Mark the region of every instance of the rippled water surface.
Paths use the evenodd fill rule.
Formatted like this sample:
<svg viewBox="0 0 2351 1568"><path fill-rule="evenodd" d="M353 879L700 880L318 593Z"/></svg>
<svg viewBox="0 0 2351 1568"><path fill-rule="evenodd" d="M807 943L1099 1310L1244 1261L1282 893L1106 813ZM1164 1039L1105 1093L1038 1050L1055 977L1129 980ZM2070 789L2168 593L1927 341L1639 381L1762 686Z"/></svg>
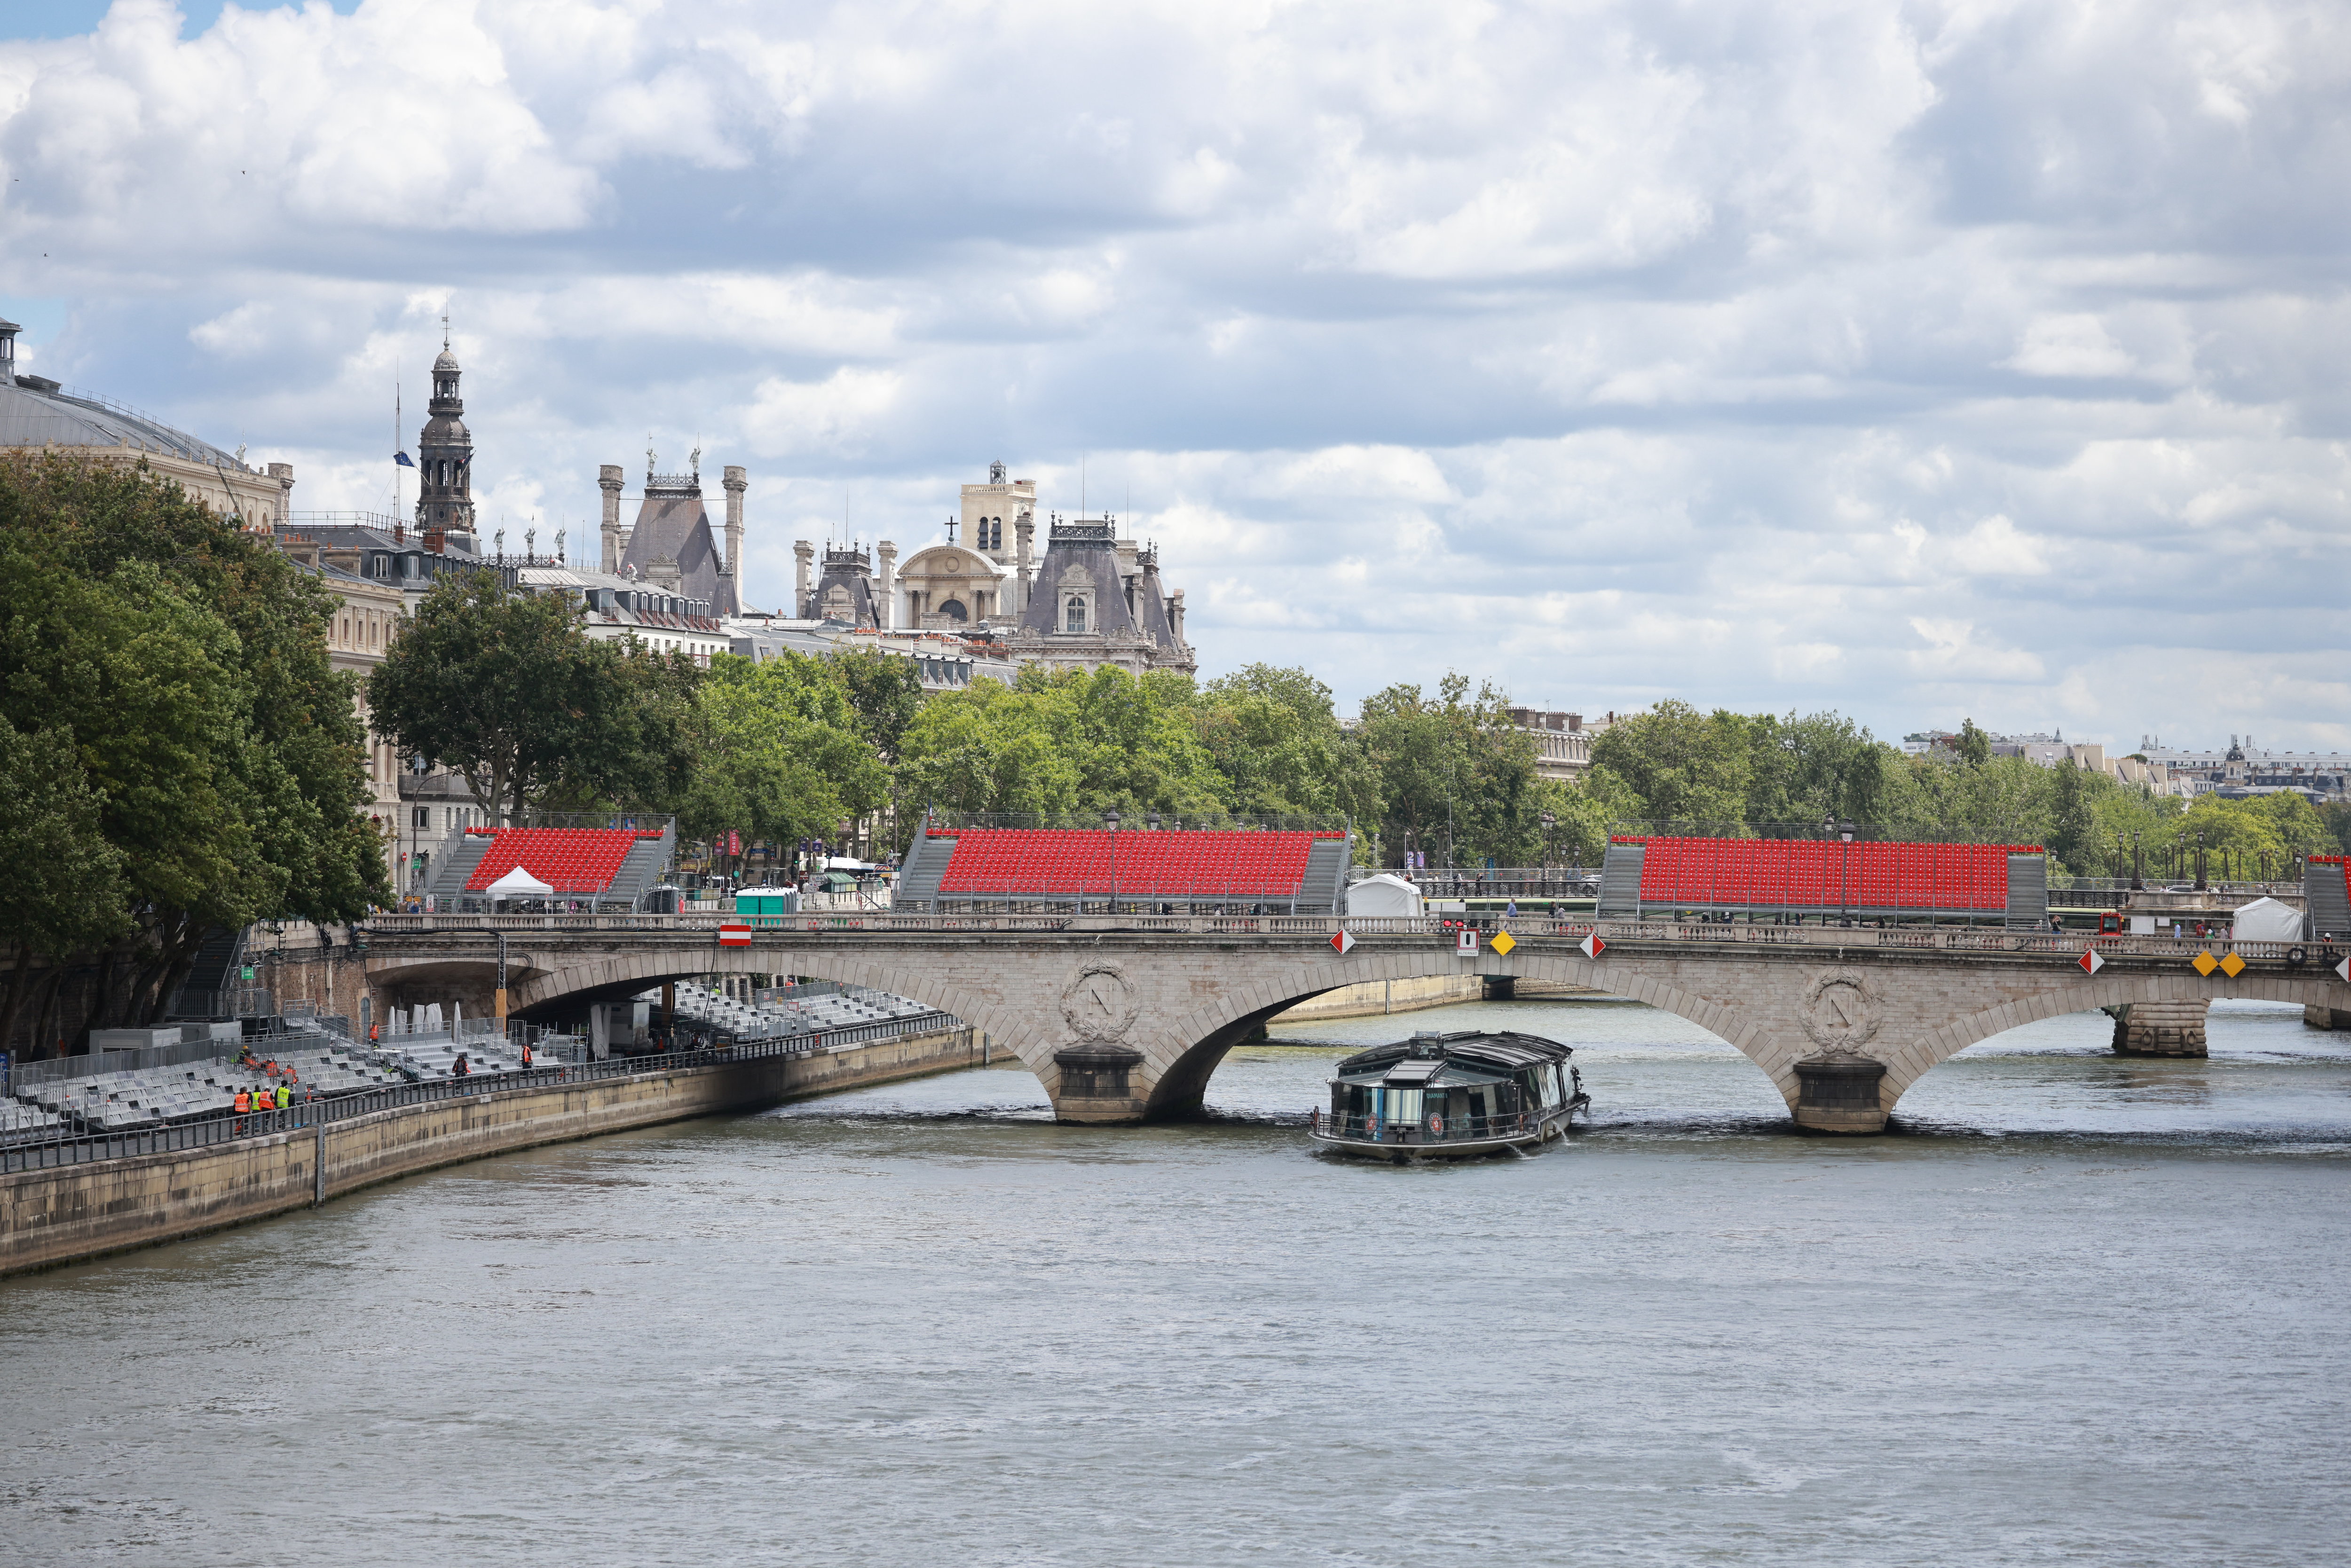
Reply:
<svg viewBox="0 0 2351 1568"><path fill-rule="evenodd" d="M2304 1030L2296 1011L2218 1007L2209 1061L2132 1062L2109 1056L2102 1014L2057 1019L1985 1042L1931 1072L1905 1097L1896 1135L1843 1144L1798 1137L1760 1071L1679 1019L1625 1003L1527 1001L1290 1029L1218 1070L1206 1124L1120 1131L1057 1127L1024 1071L976 1071L505 1157L405 1181L286 1218L0 1286L0 1538L11 1561L288 1564L789 1562L820 1563L2278 1563L2341 1560L2351 1410L2351 1037ZM1536 1157L1400 1169L1312 1155L1300 1124L1344 1049L1429 1027L1520 1027L1573 1042L1598 1111L1592 1127Z"/></svg>

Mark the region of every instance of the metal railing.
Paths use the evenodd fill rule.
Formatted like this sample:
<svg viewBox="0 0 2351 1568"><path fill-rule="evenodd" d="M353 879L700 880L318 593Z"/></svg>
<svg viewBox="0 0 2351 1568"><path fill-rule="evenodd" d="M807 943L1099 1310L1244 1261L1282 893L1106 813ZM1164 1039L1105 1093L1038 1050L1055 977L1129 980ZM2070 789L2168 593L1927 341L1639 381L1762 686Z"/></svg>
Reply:
<svg viewBox="0 0 2351 1568"><path fill-rule="evenodd" d="M1339 1114L1317 1107L1310 1114L1310 1132L1314 1136L1400 1147L1457 1144L1535 1135L1549 1119L1573 1112L1572 1103L1540 1110L1485 1116L1436 1117L1407 1120Z"/></svg>
<svg viewBox="0 0 2351 1568"><path fill-rule="evenodd" d="M611 1080L783 1057L809 1056L893 1034L944 1031L949 1027L968 1036L971 1028L946 1014L932 1014L925 1019L903 1019L689 1051L565 1063L501 1073L480 1073L352 1091L271 1109L218 1113L142 1129L12 1138L0 1145L0 1174L189 1150L344 1122L385 1111L513 1089ZM917 1029L914 1024L943 1019L939 1028Z"/></svg>

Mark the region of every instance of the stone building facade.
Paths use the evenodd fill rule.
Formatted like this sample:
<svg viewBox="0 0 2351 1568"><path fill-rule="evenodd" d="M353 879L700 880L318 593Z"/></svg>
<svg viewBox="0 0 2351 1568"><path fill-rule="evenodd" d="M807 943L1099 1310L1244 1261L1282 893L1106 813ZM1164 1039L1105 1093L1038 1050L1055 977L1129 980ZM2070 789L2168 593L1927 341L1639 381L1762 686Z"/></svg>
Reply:
<svg viewBox="0 0 2351 1568"><path fill-rule="evenodd" d="M797 540L796 618L885 631L980 634L1002 645L1012 663L1088 669L1114 664L1136 674L1161 667L1194 671L1197 663L1184 633L1184 594L1162 580L1156 549L1120 536L1115 518L1049 519L1043 558L1037 557L1037 486L1033 480L1010 478L1001 462L991 465L986 483L962 485L958 511L947 521L947 540L917 549L900 565L895 543L881 539L870 556L859 546L827 546L822 572L810 580L818 546Z"/></svg>

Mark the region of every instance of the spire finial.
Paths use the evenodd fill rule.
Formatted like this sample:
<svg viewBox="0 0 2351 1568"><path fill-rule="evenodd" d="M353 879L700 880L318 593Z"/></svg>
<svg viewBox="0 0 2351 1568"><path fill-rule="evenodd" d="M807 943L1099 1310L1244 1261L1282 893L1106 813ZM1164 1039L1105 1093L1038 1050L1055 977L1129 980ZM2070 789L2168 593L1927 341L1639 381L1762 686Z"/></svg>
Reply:
<svg viewBox="0 0 2351 1568"><path fill-rule="evenodd" d="M650 480L654 472L656 465L656 455L650 432L648 436L647 463L647 474Z"/></svg>
<svg viewBox="0 0 2351 1568"><path fill-rule="evenodd" d="M444 347L446 351L450 347L451 340L449 315L445 308L442 319L444 329Z"/></svg>

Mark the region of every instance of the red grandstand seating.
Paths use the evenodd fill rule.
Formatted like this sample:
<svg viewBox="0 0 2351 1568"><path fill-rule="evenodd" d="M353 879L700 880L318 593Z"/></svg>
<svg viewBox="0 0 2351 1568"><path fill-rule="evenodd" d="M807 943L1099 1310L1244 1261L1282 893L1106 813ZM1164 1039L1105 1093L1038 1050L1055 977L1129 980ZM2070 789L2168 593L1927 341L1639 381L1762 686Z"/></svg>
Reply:
<svg viewBox="0 0 2351 1568"><path fill-rule="evenodd" d="M1301 831L1128 831L1113 835L1106 830L955 830L955 847L939 883L939 894L980 897L1043 898L1090 896L1175 899L1288 899L1299 895L1313 839L1341 834Z"/></svg>
<svg viewBox="0 0 2351 1568"><path fill-rule="evenodd" d="M492 841L465 883L466 893L481 892L518 865L559 894L600 894L610 888L632 846L642 838L661 838L661 833L638 830L556 829L468 829L469 836L487 836Z"/></svg>
<svg viewBox="0 0 2351 1568"><path fill-rule="evenodd" d="M1617 841L1646 843L1639 894L1643 904L1674 907L1758 907L1763 908L2001 912L2006 910L2009 854L2040 852L2040 846L1655 837Z"/></svg>

